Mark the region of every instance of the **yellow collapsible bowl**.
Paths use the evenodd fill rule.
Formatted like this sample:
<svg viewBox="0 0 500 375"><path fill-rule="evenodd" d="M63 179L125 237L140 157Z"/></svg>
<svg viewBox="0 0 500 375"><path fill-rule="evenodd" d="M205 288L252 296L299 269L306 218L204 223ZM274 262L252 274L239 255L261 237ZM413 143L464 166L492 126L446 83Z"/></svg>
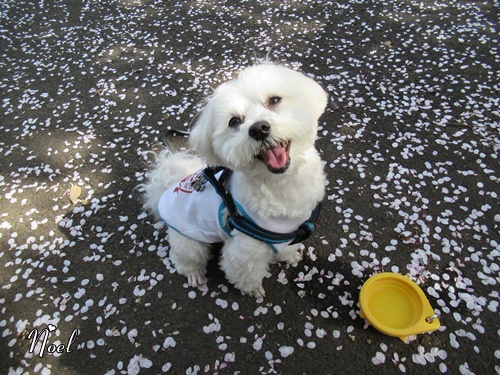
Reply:
<svg viewBox="0 0 500 375"><path fill-rule="evenodd" d="M421 288L407 277L389 272L375 275L367 280L362 287L360 294L361 317L369 322L375 328L386 335L397 337L404 341L410 336L437 330L440 324L434 311Z"/></svg>

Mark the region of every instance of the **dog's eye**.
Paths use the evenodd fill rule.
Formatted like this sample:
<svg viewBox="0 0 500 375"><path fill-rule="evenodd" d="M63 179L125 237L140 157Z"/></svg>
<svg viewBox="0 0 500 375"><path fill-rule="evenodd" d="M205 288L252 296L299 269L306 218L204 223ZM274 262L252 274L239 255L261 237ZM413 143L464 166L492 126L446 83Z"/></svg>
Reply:
<svg viewBox="0 0 500 375"><path fill-rule="evenodd" d="M243 123L243 119L238 117L232 117L229 121L228 125L230 128L234 128L239 126Z"/></svg>
<svg viewBox="0 0 500 375"><path fill-rule="evenodd" d="M275 106L281 102L282 98L278 96L272 96L268 101L268 106L272 107Z"/></svg>

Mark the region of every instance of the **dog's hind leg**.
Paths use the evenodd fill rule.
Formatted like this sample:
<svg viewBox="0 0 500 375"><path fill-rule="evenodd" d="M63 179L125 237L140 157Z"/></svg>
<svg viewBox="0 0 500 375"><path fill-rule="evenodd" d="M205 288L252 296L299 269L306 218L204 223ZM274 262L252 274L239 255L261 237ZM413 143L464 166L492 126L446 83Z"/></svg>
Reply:
<svg viewBox="0 0 500 375"><path fill-rule="evenodd" d="M211 257L210 245L193 240L182 235L169 227L168 232L170 247L170 258L174 264L178 273L187 277L188 281L188 285L196 288L208 282L205 276L207 264Z"/></svg>
<svg viewBox="0 0 500 375"><path fill-rule="evenodd" d="M301 245L299 244L296 244L286 247L280 252L276 255L276 260L279 262L285 262L288 264L296 266L303 258L302 253L301 255L300 249Z"/></svg>

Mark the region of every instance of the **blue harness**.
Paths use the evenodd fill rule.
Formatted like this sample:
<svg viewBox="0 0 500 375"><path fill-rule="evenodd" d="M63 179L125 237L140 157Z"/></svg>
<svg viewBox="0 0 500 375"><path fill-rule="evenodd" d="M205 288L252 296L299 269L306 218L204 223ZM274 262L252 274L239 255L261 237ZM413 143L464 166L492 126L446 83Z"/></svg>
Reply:
<svg viewBox="0 0 500 375"><path fill-rule="evenodd" d="M259 226L252 220L248 217L244 216L239 212L231 195L224 187L224 183L232 171L224 167L206 167L203 171L203 176L213 186L217 193L221 198L229 213L227 224L230 230L235 229L253 238L264 242L271 245L288 242L292 245L303 241L310 237L316 229L316 222L319 216L321 208L321 202L319 202L313 211L309 219L306 221L295 231L287 233L279 233L267 230ZM218 180L215 175L221 171L223 171ZM200 189L204 183L200 180Z"/></svg>

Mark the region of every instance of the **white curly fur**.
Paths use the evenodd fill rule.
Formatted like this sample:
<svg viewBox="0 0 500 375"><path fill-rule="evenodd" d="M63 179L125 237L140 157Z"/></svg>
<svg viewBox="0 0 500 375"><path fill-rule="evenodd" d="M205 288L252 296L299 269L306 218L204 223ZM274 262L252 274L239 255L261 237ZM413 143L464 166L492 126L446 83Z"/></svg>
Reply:
<svg viewBox="0 0 500 375"><path fill-rule="evenodd" d="M304 75L279 65L266 63L245 68L238 77L220 86L209 98L190 136L190 145L201 157L186 153L169 153L166 149L160 153L155 167L150 173L148 182L143 186L145 191L145 205L158 217L158 203L163 192L169 187L208 164L225 166L233 170L233 196L241 204L262 215L290 219L301 217L311 212L324 195L325 178L322 163L314 145L317 129L317 122L326 105L327 95L319 85ZM274 260L296 263L301 259L298 245L290 246L276 256L269 246L233 229L232 237L224 243L220 264L230 282L244 292L262 298L265 294L262 283L270 263ZM178 272L188 277L188 283L194 288L206 282L205 274L207 263L211 256L210 245L187 238L169 228L170 256ZM251 137L249 131L251 125L263 120L271 127L265 148L285 141L290 143L288 169L275 173L257 156L264 146L262 142ZM236 116L243 120L237 128L228 126L229 119ZM271 97L278 97L282 100L276 105L268 104Z"/></svg>

